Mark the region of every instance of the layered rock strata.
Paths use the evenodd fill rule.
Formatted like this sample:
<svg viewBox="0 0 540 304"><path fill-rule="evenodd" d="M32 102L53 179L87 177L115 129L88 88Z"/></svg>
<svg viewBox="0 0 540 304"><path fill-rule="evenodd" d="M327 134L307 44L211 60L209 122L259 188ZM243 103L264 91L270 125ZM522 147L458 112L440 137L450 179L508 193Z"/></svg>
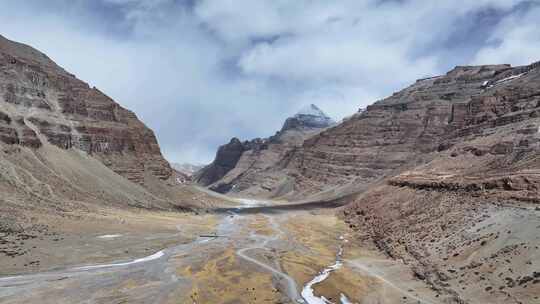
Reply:
<svg viewBox="0 0 540 304"><path fill-rule="evenodd" d="M163 180L168 179L172 173L170 166L162 155L154 133L138 120L134 113L124 108L97 89L89 86L61 68L45 55L28 46L11 41L0 36L0 142L10 145L20 145L37 149L47 142L62 149L79 149L95 157L117 173L138 184L144 184L144 177L146 173Z"/></svg>
<svg viewBox="0 0 540 304"><path fill-rule="evenodd" d="M537 148L538 119L540 108L540 74L539 63L513 68L508 65L474 66L457 67L443 76L419 80L411 86L370 106L365 110L340 124L306 140L301 148L295 150L288 163L289 176L294 177L294 191L306 194L319 192L331 187L349 184L369 184L429 161L439 153L446 151L458 144L478 139L514 128L520 128L507 138L494 137L492 143L479 146L463 146L453 154L468 153L499 156L532 154ZM499 163L490 165L495 170L500 170Z"/></svg>

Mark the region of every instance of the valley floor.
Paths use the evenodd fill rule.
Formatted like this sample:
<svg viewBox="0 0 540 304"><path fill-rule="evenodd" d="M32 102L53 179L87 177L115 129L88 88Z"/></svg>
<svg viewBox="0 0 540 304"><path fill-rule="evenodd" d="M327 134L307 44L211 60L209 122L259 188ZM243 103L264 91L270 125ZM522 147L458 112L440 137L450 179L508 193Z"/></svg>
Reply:
<svg viewBox="0 0 540 304"><path fill-rule="evenodd" d="M50 233L23 241L22 250L27 246L42 248L31 255L1 257L0 303L440 303L438 296L421 281L415 279L407 267L376 252L355 245L353 231L330 210L308 210L278 212L205 214L201 215L191 214L158 213L146 211L137 213L115 211L105 212L92 218L63 220L60 229L69 233Z"/></svg>

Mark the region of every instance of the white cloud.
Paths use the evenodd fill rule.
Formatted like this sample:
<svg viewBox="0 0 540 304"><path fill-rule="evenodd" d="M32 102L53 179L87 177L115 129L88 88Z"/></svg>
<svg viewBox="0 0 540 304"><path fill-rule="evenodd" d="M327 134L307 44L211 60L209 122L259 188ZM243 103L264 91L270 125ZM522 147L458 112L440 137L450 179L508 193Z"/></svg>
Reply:
<svg viewBox="0 0 540 304"><path fill-rule="evenodd" d="M491 45L485 47L480 50L473 61L474 64L505 63L510 63L514 65L526 65L540 60L540 8L537 7L526 11L524 14L514 15L510 15L499 25L490 37Z"/></svg>
<svg viewBox="0 0 540 304"><path fill-rule="evenodd" d="M199 0L107 0L85 1L51 0L29 0L25 1L7 1L0 12L0 34L32 45L43 51L71 72L110 95L123 105L133 110L155 131L167 157L176 162L205 162L211 160L218 145L235 136L245 139L273 134L287 116L306 104L315 103L335 118L340 119L421 77L445 72L448 66L475 61L522 63L539 54L538 11L532 9L523 18L513 11L519 0L450 0L446 1L418 0L347 0L337 1L315 0ZM460 21L477 18L476 13L482 11L488 13L494 10L509 14L496 28L482 28L491 41L502 41L498 45L486 47L485 41L472 42L474 51L481 50L476 57L461 57L450 52L459 29L466 34L469 24Z"/></svg>

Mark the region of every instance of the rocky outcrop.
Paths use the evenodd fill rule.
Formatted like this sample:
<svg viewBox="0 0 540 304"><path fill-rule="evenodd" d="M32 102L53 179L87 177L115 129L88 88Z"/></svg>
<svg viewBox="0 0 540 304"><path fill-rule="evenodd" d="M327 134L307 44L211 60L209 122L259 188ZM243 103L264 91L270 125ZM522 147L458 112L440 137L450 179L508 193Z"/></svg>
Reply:
<svg viewBox="0 0 540 304"><path fill-rule="evenodd" d="M215 160L209 166L205 167L197 178L197 182L201 184L206 186L211 184L220 179L224 176L231 170L235 167L243 153L246 149L247 144L242 143L238 138L232 138L230 142L227 144L220 146L216 154Z"/></svg>
<svg viewBox="0 0 540 304"><path fill-rule="evenodd" d="M21 145L33 148L38 148L46 143L51 144L61 149L79 149L100 160L111 169L138 184L144 184L146 174L165 180L171 176L171 168L162 155L154 133L138 120L134 113L122 107L96 88L92 88L58 66L45 55L28 46L10 41L0 36L0 142L10 145Z"/></svg>

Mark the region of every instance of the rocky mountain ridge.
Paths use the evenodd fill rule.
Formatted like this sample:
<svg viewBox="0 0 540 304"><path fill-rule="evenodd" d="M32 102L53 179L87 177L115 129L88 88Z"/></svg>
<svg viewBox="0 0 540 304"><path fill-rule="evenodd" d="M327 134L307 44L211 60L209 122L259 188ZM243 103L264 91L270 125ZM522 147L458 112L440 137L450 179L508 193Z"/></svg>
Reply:
<svg viewBox="0 0 540 304"><path fill-rule="evenodd" d="M247 192L252 191L259 192L260 188L264 189L268 187L259 184L264 178L268 182L273 183L271 176L262 177L268 168L278 167L278 162L289 152L302 144L305 139L335 124L332 119L316 106L312 104L302 109L296 114L286 120L280 131L268 138L258 138L248 141L241 142L238 138L232 138L229 143L220 147L212 164L204 168L196 174L196 181L201 184L223 193L231 191L238 192ZM259 189L249 189L254 186Z"/></svg>
<svg viewBox="0 0 540 304"><path fill-rule="evenodd" d="M56 218L79 212L93 213L100 208L136 208L168 210L184 210L191 207L200 207L215 202L209 199L204 202L192 199L196 194L178 183L178 176L163 157L154 133L139 120L134 113L124 108L96 88L91 87L60 67L44 54L29 46L12 41L0 36L0 193L0 230L35 224L40 215L46 215Z"/></svg>
<svg viewBox="0 0 540 304"><path fill-rule="evenodd" d="M431 160L443 151L447 151L460 142L482 137L525 121L532 125L530 130L524 125L517 139L530 132L525 141L497 142L490 147L474 148L463 148L481 154L505 155L508 151L516 151L523 147L528 151L535 148L536 139L530 138L536 123L537 107L537 80L539 73L538 62L528 66L512 68L508 65L457 67L445 75L417 81L412 86L370 106L365 110L340 124L306 140L303 145L288 157L286 169L290 180L294 181L293 192L307 195L326 190L330 187L343 186L350 184L366 185Z"/></svg>

